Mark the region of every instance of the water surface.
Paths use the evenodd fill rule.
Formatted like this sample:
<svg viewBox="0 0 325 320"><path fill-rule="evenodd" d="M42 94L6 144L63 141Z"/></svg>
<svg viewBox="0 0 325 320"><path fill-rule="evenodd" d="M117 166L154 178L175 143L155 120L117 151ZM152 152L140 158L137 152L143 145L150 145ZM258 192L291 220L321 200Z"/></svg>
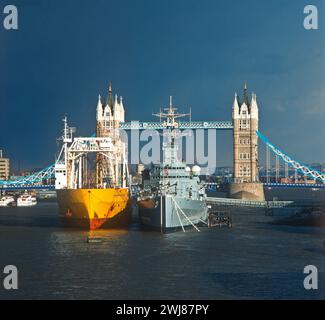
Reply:
<svg viewBox="0 0 325 320"><path fill-rule="evenodd" d="M269 224L271 217L265 217L263 210L259 211L233 209L233 228L202 228L200 233L193 230L162 235L156 232L142 231L135 216L135 220L128 230L101 230L93 232L60 227L57 216L57 207L55 203L40 203L34 208L0 208L0 268L11 263L19 268L19 290L7 291L0 287L0 299L275 299L325 299L325 253L321 239L325 237L325 228L280 226ZM319 291L306 291L303 286L303 267L311 264L317 266L319 271ZM103 243L90 244L85 241L90 234L103 237Z"/></svg>

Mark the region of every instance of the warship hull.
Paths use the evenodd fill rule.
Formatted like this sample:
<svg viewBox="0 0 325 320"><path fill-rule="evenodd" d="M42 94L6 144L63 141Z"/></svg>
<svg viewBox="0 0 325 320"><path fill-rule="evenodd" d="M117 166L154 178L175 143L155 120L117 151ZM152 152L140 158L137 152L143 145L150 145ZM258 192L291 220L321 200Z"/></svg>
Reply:
<svg viewBox="0 0 325 320"><path fill-rule="evenodd" d="M141 224L149 228L163 230L174 230L191 226L207 220L207 207L205 201L195 200L169 196L163 196L161 197L149 198L138 200L139 216Z"/></svg>
<svg viewBox="0 0 325 320"><path fill-rule="evenodd" d="M132 210L131 201L129 197L129 192L127 188L111 188L107 189L61 189L56 191L60 217L64 225L72 227L76 227L94 230L101 228L113 228L126 227L131 221L131 216Z"/></svg>

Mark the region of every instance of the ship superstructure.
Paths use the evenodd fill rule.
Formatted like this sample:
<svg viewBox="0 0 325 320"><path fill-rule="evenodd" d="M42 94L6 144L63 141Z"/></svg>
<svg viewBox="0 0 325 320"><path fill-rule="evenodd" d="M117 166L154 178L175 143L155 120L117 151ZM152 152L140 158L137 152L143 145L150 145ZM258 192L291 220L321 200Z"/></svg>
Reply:
<svg viewBox="0 0 325 320"><path fill-rule="evenodd" d="M184 231L186 226L194 226L207 219L207 215L206 196L204 186L200 181L199 177L200 169L198 166L189 167L183 162L178 159L178 147L176 141L182 134L176 131L178 127L178 123L176 119L188 115L176 113L177 109L172 106L172 98L170 98L170 104L169 108L165 108L165 112L161 112L155 115L165 119L164 124L165 129L163 135L164 140L163 147L163 162L157 165L152 165L149 180L144 181L144 189L138 200L140 220L144 225L158 229L163 230L182 228Z"/></svg>
<svg viewBox="0 0 325 320"><path fill-rule="evenodd" d="M104 108L99 96L96 119L96 137L72 137L75 129L68 126L67 120L65 117L63 134L61 138L63 145L55 166L56 188L60 213L70 224L84 226L94 229L101 227L118 226L127 224L130 219L130 203L128 185L128 173L126 147L119 134L118 129L119 123L124 121L124 110L122 102L117 104L117 98L112 104L112 91L110 86L106 105ZM95 163L94 168L90 165Z"/></svg>

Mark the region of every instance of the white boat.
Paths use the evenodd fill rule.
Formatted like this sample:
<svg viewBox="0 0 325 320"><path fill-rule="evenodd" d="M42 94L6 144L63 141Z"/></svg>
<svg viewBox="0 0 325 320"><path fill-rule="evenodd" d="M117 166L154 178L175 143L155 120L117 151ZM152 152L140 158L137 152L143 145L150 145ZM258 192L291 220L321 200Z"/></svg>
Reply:
<svg viewBox="0 0 325 320"><path fill-rule="evenodd" d="M37 204L37 200L35 196L30 194L22 194L17 200L17 206L20 207L26 207L33 206Z"/></svg>
<svg viewBox="0 0 325 320"><path fill-rule="evenodd" d="M15 204L15 200L14 197L10 196L3 196L0 200L0 207L13 206Z"/></svg>

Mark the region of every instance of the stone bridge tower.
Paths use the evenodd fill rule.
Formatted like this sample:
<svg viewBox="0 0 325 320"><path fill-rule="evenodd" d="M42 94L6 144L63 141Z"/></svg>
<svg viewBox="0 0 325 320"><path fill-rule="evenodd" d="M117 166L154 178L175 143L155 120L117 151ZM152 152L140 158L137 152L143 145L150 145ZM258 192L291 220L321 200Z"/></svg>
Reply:
<svg viewBox="0 0 325 320"><path fill-rule="evenodd" d="M230 186L230 196L236 198L251 200L264 200L264 196L263 185L259 183L258 160L258 137L256 133L258 129L259 113L256 96L253 92L251 99L249 100L246 83L245 85L242 101L240 101L236 93L235 96L232 112L233 130L233 168L233 182Z"/></svg>
<svg viewBox="0 0 325 320"><path fill-rule="evenodd" d="M256 132L258 129L258 108L255 94L253 92L251 102L248 98L246 85L245 85L243 98L242 102L239 103L237 93L235 96L232 113L233 127L234 165L234 182L240 183L255 182L259 182L257 165L258 157L258 139Z"/></svg>
<svg viewBox="0 0 325 320"><path fill-rule="evenodd" d="M125 177L125 172L121 172L122 164L125 159L126 148L119 131L119 127L120 123L125 121L125 112L123 104L123 98L116 95L113 95L112 85L109 83L108 94L104 104L99 94L96 115L96 137L110 137L115 147L116 147L114 160L109 160L100 154L97 154L96 161L96 187L109 186L117 186L122 185L121 177Z"/></svg>

